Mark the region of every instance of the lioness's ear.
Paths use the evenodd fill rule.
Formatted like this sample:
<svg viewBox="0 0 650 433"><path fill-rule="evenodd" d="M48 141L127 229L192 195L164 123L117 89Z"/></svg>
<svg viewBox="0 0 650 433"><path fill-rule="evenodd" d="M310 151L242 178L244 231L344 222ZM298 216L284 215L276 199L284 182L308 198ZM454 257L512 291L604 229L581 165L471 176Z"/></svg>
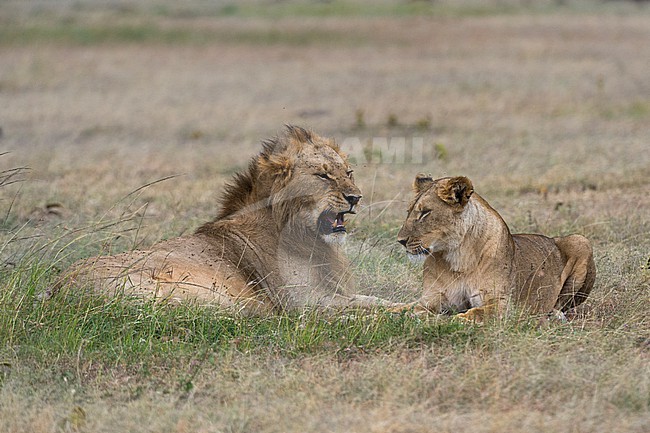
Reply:
<svg viewBox="0 0 650 433"><path fill-rule="evenodd" d="M433 180L431 176L423 173L420 173L416 175L413 185L413 189L416 194L420 193L429 187L433 184Z"/></svg>
<svg viewBox="0 0 650 433"><path fill-rule="evenodd" d="M267 174L274 178L278 178L285 180L291 177L294 164L293 158L290 157L284 154L278 155L261 155L259 158L259 166L262 172Z"/></svg>
<svg viewBox="0 0 650 433"><path fill-rule="evenodd" d="M462 176L460 177L449 178L438 182L436 190L437 195L445 202L452 205L460 204L462 206L466 205L474 191L472 183L467 177Z"/></svg>

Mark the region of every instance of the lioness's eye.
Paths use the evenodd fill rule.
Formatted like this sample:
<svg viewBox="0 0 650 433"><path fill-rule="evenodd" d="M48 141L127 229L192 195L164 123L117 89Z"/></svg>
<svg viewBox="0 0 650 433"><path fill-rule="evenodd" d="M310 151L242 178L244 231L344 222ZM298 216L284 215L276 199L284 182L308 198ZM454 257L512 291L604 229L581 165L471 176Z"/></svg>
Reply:
<svg viewBox="0 0 650 433"><path fill-rule="evenodd" d="M424 210L422 211L421 211L419 216L418 219L419 220L421 220L427 217L431 212L431 210Z"/></svg>
<svg viewBox="0 0 650 433"><path fill-rule="evenodd" d="M330 180L331 178L329 174L325 173L316 173L315 175L321 178L326 180Z"/></svg>

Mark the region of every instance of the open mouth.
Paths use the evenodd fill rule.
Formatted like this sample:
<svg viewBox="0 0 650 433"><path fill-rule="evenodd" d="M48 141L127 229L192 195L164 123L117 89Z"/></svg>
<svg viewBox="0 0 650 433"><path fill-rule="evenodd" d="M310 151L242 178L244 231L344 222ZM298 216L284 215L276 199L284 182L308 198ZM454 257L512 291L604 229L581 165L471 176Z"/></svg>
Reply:
<svg viewBox="0 0 650 433"><path fill-rule="evenodd" d="M332 224L332 233L342 232L346 232L345 224L344 213L337 213L336 216L335 220Z"/></svg>
<svg viewBox="0 0 650 433"><path fill-rule="evenodd" d="M350 210L336 213L331 211L326 211L321 214L319 218L319 229L322 233L326 234L331 233L344 233L347 231L345 225L346 223L345 218L345 214L356 214L351 208Z"/></svg>

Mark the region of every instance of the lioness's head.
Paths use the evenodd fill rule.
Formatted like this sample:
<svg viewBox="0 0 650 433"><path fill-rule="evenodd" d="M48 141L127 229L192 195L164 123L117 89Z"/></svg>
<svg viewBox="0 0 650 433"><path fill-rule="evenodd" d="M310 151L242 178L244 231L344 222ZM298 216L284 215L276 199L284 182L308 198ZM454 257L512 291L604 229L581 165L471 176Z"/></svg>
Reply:
<svg viewBox="0 0 650 433"><path fill-rule="evenodd" d="M333 140L323 138L305 129L293 126L287 126L283 134L277 138L263 142L263 151L251 162L248 172L237 176L234 183L228 187L223 202L221 218L256 207L270 205L272 209L272 215L281 230L290 223L292 228L299 228L305 233L316 233L327 242L341 242L346 234L345 215L355 213L355 207L361 199L361 192L355 184L352 170L346 156Z"/></svg>
<svg viewBox="0 0 650 433"><path fill-rule="evenodd" d="M448 177L434 180L429 176L422 174L417 174L413 186L415 197L409 205L407 218L398 234L398 241L405 247L410 259L414 261L421 261L429 254L441 251L447 251L458 247L467 228L466 223L468 219L464 212L473 193L473 187L471 181L465 177Z"/></svg>

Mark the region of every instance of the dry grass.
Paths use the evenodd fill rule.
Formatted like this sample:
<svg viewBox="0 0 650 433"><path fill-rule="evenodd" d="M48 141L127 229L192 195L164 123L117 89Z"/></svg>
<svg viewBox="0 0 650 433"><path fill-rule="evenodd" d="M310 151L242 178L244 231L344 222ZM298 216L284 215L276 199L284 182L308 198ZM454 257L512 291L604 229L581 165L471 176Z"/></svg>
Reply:
<svg viewBox="0 0 650 433"><path fill-rule="evenodd" d="M372 137L422 138L428 153L424 163L360 163L354 173L365 197L348 253L358 263L362 290L402 300L416 296L420 270L407 265L395 241L414 173L465 174L515 229L557 235L580 231L594 240L599 276L592 296L575 321L538 330L507 320L413 346L398 338L373 349L336 341L303 353L280 345L267 350L211 347L196 355L109 358L78 345L70 356L64 347L45 361L29 354L33 348L5 343L0 347L0 431L226 431L230 432L343 431L359 432L506 431L644 432L650 429L650 370L649 366L650 240L650 82L647 77L650 48L650 16L645 8L621 8L617 14L598 9L474 16L282 17L277 20L255 17L191 16L166 13L142 18L141 11L110 12L115 24L182 31L179 41L134 40L106 39L83 43L61 32L58 20L25 14L25 26L60 29L22 42L19 37L0 41L0 145L0 171L28 165L26 181L0 188L3 207L0 252L8 287L17 293L26 290L10 266L26 267L23 252L46 245L34 255L44 267L59 267L104 248L125 249L189 231L215 214L221 184L257 150L257 142L279 130L283 123L297 123L349 144L357 140L369 156L378 155ZM91 13L76 17L78 28L92 29L98 17ZM181 174L131 194L143 184ZM56 212L48 212L46 204L61 204ZM98 229L121 218L125 223Z"/></svg>

